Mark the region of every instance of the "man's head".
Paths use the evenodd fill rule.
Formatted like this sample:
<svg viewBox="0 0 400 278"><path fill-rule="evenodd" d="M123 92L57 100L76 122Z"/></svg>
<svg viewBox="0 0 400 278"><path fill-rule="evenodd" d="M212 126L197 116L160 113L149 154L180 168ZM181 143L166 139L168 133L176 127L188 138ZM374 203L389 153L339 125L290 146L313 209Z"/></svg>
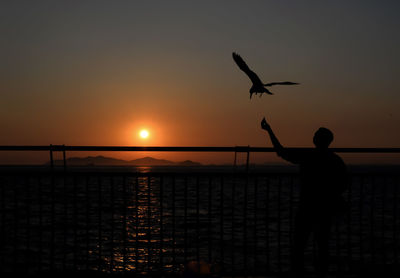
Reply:
<svg viewBox="0 0 400 278"><path fill-rule="evenodd" d="M328 148L334 137L332 132L329 129L322 127L316 131L314 135L313 140L314 145L318 148Z"/></svg>

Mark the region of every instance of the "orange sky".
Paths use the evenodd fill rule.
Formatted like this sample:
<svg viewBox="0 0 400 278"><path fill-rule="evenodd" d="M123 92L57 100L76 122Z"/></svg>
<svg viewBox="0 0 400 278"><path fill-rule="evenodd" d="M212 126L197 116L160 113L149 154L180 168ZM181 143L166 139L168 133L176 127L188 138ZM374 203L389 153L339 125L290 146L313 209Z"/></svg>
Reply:
<svg viewBox="0 0 400 278"><path fill-rule="evenodd" d="M397 2L391 2L384 6L364 2L348 4L343 1L327 4L287 4L234 2L228 8L223 3L205 2L201 4L148 4L120 3L113 5L107 2L96 5L89 1L82 4L64 4L60 6L42 2L33 4L29 2L1 3L2 38L0 87L2 98L0 105L0 145L42 145L55 144L78 145L233 146L237 145L271 146L269 141L259 127L260 120L266 115L283 145L311 147L313 133L320 125L330 128L336 135L333 147L400 147L400 116L398 109L400 102L400 86L398 82L400 56L399 52L400 40L397 30L399 23ZM254 71L266 82L287 80L301 82L299 86L278 87L271 89L276 95L249 100L250 81L236 66L231 57L231 51L237 51ZM149 129L150 137L145 141L137 137L141 128ZM0 153L0 161L19 160L8 155Z"/></svg>

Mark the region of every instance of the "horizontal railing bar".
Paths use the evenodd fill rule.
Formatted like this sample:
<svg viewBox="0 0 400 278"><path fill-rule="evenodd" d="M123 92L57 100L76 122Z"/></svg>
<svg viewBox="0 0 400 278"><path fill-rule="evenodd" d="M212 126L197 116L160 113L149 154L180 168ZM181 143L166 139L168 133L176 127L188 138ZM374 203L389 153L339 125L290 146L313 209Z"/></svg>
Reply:
<svg viewBox="0 0 400 278"><path fill-rule="evenodd" d="M254 147L244 146L222 147L215 146L203 147L194 146L180 147L176 147L172 146L168 147L154 146L74 146L54 145L38 146L26 145L24 146L0 146L0 151L73 151L130 151L135 152L139 151L154 152L274 152L274 148L270 147ZM331 148L332 151L340 153L400 153L400 148ZM293 150L310 150L315 148L286 148Z"/></svg>

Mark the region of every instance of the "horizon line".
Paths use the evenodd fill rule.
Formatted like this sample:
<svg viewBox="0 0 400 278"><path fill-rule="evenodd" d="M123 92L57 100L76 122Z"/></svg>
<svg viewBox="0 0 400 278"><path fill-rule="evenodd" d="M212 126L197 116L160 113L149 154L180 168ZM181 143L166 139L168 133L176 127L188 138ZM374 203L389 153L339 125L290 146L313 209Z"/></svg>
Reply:
<svg viewBox="0 0 400 278"><path fill-rule="evenodd" d="M135 151L166 152L246 152L275 152L274 147L261 147L241 146L165 146L106 146L78 145L74 146L70 145L51 145L0 145L0 151L130 151L137 152ZM329 149L335 152L342 153L400 153L400 147L334 147ZM288 149L308 150L315 149L314 147L284 147Z"/></svg>

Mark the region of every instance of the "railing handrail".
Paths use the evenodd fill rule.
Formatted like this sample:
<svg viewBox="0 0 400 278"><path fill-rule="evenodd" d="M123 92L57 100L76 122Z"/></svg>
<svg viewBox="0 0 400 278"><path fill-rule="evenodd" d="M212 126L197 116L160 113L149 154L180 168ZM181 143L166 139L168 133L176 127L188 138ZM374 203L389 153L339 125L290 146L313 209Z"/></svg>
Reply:
<svg viewBox="0 0 400 278"><path fill-rule="evenodd" d="M274 148L269 147L232 146L230 147L216 146L165 146L167 147L159 146L78 146L56 145L11 145L7 146L0 146L0 151L134 151L167 152L274 152ZM400 148L384 147L385 148L361 147L356 148L352 147L338 147L336 148L330 148L332 151L340 153L400 153ZM314 148L307 147L303 148L299 147L290 147L288 149L299 150L301 149L306 150L310 150Z"/></svg>

